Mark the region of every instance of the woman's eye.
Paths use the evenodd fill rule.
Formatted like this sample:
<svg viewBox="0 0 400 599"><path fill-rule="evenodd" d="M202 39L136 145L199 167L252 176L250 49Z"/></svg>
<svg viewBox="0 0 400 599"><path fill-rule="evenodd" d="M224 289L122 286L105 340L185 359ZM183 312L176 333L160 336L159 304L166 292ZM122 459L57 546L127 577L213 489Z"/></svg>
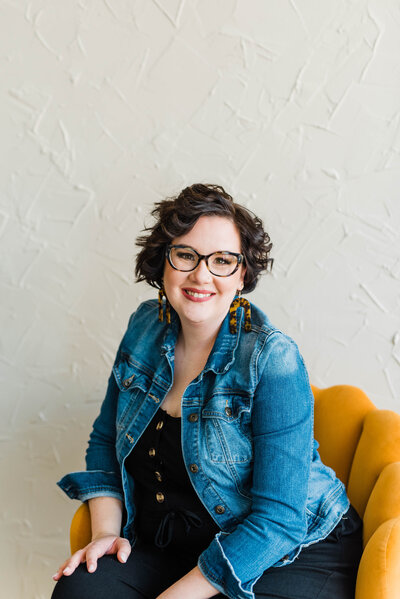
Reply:
<svg viewBox="0 0 400 599"><path fill-rule="evenodd" d="M196 258L195 257L192 253L182 251L178 251L177 254L178 258L185 260L192 261Z"/></svg>
<svg viewBox="0 0 400 599"><path fill-rule="evenodd" d="M231 265L233 262L233 257L229 256L215 256L213 262L214 264L219 265Z"/></svg>

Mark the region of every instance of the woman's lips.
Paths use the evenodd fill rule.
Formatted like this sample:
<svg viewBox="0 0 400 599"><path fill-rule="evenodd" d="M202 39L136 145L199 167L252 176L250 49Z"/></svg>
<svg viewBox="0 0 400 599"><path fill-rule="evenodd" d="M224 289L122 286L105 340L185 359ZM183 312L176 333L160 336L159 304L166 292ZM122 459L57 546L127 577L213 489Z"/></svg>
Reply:
<svg viewBox="0 0 400 599"><path fill-rule="evenodd" d="M191 301L198 302L204 302L209 300L216 294L206 290L200 290L192 288L182 288L182 292L184 296Z"/></svg>

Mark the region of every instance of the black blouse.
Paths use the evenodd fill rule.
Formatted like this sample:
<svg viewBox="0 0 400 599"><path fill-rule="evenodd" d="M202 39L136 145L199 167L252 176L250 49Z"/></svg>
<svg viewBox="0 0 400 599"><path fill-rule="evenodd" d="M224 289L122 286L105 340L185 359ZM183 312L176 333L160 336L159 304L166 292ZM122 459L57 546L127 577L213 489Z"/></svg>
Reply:
<svg viewBox="0 0 400 599"><path fill-rule="evenodd" d="M136 507L135 528L138 539L148 543L152 543L161 548L168 546L183 549L190 541L190 548L201 553L220 529L203 505L192 486L184 463L181 445L181 418L173 417L160 407L124 463L127 470L134 478L135 488L134 498Z"/></svg>

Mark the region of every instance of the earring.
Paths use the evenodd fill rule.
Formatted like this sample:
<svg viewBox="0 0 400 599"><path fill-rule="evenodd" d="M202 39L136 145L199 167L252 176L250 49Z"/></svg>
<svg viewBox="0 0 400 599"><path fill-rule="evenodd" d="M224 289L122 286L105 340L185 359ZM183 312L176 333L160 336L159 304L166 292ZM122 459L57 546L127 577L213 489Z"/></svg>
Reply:
<svg viewBox="0 0 400 599"><path fill-rule="evenodd" d="M249 301L242 297L241 296L241 289L238 292L238 297L233 300L229 309L230 317L229 323L230 331L234 335L237 331L237 310L240 306L244 309L245 319L244 326L245 332L251 332L251 309Z"/></svg>
<svg viewBox="0 0 400 599"><path fill-rule="evenodd" d="M158 318L160 322L163 322L163 305L164 307L163 296L165 295L166 300L165 305L165 312L167 325L171 323L171 319L170 304L166 295L165 294L163 287L162 286L159 290L158 297Z"/></svg>

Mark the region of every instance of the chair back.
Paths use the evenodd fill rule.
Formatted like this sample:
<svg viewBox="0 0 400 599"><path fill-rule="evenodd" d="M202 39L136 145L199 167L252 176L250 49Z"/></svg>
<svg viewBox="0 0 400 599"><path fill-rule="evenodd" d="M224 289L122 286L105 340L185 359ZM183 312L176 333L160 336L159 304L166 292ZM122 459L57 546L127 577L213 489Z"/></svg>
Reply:
<svg viewBox="0 0 400 599"><path fill-rule="evenodd" d="M319 444L319 453L324 464L332 468L347 488L353 460L362 432L365 416L370 412L377 409L364 392L355 387L347 385L337 385L324 389L320 389L314 386L312 388L315 400L314 417L314 435Z"/></svg>
<svg viewBox="0 0 400 599"><path fill-rule="evenodd" d="M315 399L315 437L320 444L319 451L322 461L333 469L346 486L349 499L364 522L364 548L370 538L380 525L391 519L400 518L400 415L390 410L379 410L359 388L344 385L322 389L312 386Z"/></svg>

